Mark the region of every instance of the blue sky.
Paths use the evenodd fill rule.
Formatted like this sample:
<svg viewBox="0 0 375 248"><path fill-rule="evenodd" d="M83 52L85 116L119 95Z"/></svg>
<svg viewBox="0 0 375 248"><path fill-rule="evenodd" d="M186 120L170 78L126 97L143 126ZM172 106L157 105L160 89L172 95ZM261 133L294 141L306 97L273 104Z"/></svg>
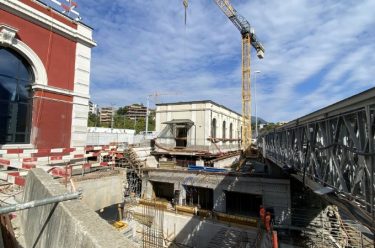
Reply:
<svg viewBox="0 0 375 248"><path fill-rule="evenodd" d="M210 99L241 113L241 37L238 31L220 10L212 0L190 0L186 28L184 24L184 9L181 0L160 0L156 1L142 0L99 0L95 1L77 0L83 22L94 28L94 38L98 44L92 51L91 97L93 101L102 106L114 104L118 107L132 103L146 103L147 95L156 92L171 94L158 97L159 102L186 101ZM269 121L288 121L375 86L375 27L375 0L349 0L345 1L321 0L290 0L286 1L274 0L260 1L232 0L233 6L250 22L266 49L265 60L258 60L253 49L252 58L252 71L260 70L257 80L258 115Z"/></svg>

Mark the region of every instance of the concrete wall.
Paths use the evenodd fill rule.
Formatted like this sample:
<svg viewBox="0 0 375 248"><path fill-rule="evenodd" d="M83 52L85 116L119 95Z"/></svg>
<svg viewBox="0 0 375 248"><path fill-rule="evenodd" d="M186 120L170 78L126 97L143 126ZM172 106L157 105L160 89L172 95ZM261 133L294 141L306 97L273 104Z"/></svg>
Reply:
<svg viewBox="0 0 375 248"><path fill-rule="evenodd" d="M26 247L67 247L71 248L78 247L91 247L96 248L103 247L136 247L135 244L127 239L102 219L83 202L79 200L73 200L71 201L59 203L54 208L54 204L47 205L22 211L21 220L21 230L24 235ZM28 174L23 199L25 202L63 194L67 192L65 188L57 181L52 179L51 176L40 169L33 169Z"/></svg>
<svg viewBox="0 0 375 248"><path fill-rule="evenodd" d="M170 240L174 240L177 244L182 244L188 247L201 248L208 247L209 243L215 236L219 232L223 229L228 230L237 230L246 231L250 239L255 239L257 230L250 227L245 230L241 229L217 222L209 220L204 220L197 216L184 216L184 215L167 212L163 212L163 218L161 218L163 221L162 226L159 222L160 219L154 218L153 225L157 227L163 226L163 233L165 237L169 237ZM142 207L138 206L131 210L137 213L142 214Z"/></svg>
<svg viewBox="0 0 375 248"><path fill-rule="evenodd" d="M125 170L115 170L108 173L96 173L92 175L95 177L90 177L90 174L83 177L73 178L74 184L77 189L81 188L83 191L83 197L82 201L88 205L92 210L96 211L112 205L117 204L123 202L124 190L124 186L126 181L126 177ZM69 188L71 184L69 183Z"/></svg>
<svg viewBox="0 0 375 248"><path fill-rule="evenodd" d="M266 207L273 207L277 218L283 218L286 223L289 223L288 215L288 211L291 207L290 188L290 184L289 180L283 179L276 179L260 177L231 176L220 174L197 173L164 171L158 170L153 170L147 172L148 176L144 179L159 182L175 183L175 189L182 189L183 185L188 185L205 188L209 188L213 189L213 196L214 210L220 212L226 212L226 198L225 191L229 191L249 194L262 195L263 201L263 205ZM146 197L152 195L146 190L150 190L150 186L146 188L142 188Z"/></svg>

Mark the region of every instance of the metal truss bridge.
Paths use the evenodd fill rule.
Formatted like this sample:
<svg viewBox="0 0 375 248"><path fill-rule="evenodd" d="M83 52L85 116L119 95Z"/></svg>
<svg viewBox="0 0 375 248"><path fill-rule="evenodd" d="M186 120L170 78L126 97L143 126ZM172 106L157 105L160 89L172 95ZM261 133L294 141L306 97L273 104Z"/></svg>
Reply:
<svg viewBox="0 0 375 248"><path fill-rule="evenodd" d="M374 222L375 208L374 204L375 190L374 180L375 166L375 87L366 91L297 119L264 134L258 138L258 145L264 157L281 167L293 176L318 193L323 194L337 205L341 205L349 214L353 215L368 227L374 231Z"/></svg>

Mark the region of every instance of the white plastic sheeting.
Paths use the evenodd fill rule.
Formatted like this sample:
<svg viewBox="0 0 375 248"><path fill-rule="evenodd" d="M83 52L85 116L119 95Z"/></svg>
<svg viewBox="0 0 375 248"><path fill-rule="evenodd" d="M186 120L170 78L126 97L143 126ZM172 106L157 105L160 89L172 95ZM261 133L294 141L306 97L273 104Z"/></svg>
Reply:
<svg viewBox="0 0 375 248"><path fill-rule="evenodd" d="M148 144L149 147L150 140L156 137L156 134L153 132L146 133L142 132L142 134L135 134L135 130L129 129L115 129L107 128L93 127L89 127L87 135L86 145L108 145L112 143L140 144Z"/></svg>
<svg viewBox="0 0 375 248"><path fill-rule="evenodd" d="M118 129L90 127L88 129L86 144L89 145L108 145L111 143L122 143L133 144L134 142L135 130L125 129Z"/></svg>

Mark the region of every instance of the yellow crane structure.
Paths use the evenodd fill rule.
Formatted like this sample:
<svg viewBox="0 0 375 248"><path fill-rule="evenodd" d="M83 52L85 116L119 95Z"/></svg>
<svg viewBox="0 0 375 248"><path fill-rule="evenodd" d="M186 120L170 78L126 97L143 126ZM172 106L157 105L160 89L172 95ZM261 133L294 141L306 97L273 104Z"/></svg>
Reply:
<svg viewBox="0 0 375 248"><path fill-rule="evenodd" d="M231 4L230 0L214 0L215 2L222 11L236 27L240 31L242 38L242 133L241 137L242 143L242 148L245 152L251 145L252 136L251 119L251 88L250 79L251 73L250 69L251 51L251 45L255 48L258 58L263 59L265 50L263 46L256 37L254 30L251 26L249 22L235 10Z"/></svg>
<svg viewBox="0 0 375 248"><path fill-rule="evenodd" d="M240 31L242 38L242 130L241 134L242 146L242 150L245 151L249 149L251 145L252 136L251 119L251 90L250 77L251 73L250 69L251 51L251 45L256 50L258 59L263 59L265 50L262 44L258 40L253 29L248 21L242 16L237 12L231 4L230 0L214 0L217 5L222 11L236 27ZM185 8L185 24L186 22L186 9L188 5L188 1L184 0L183 4Z"/></svg>

